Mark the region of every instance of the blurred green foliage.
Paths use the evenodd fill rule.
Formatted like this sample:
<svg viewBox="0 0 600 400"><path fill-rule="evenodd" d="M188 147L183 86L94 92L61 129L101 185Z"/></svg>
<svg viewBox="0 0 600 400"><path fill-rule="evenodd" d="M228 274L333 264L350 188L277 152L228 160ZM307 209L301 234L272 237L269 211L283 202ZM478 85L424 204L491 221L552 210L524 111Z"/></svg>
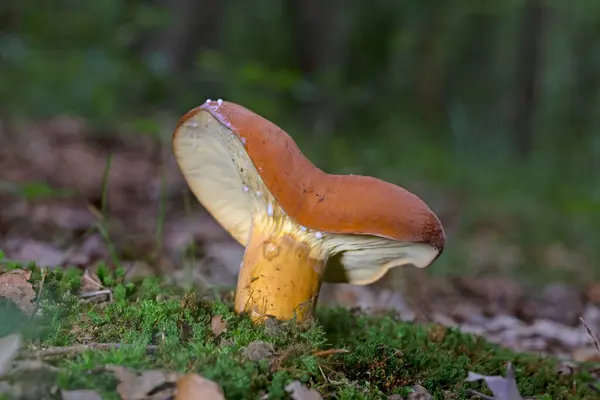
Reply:
<svg viewBox="0 0 600 400"><path fill-rule="evenodd" d="M29 182L21 184L15 184L10 182L0 181L0 195L4 192L11 193L29 201L33 201L43 199L73 197L76 193L74 189L57 189L49 186L42 182Z"/></svg>
<svg viewBox="0 0 600 400"><path fill-rule="evenodd" d="M177 117L206 99L221 97L244 105L286 128L316 165L330 172L370 174L403 185L425 198L448 225L448 254L439 261L436 270L465 271L471 265L466 260L479 250L471 239L484 237L492 230L502 245L519 244L521 255L506 268L517 275L552 271L558 277L589 277L600 255L600 242L596 227L600 225L600 52L600 2L586 1L571 3L537 0L507 0L502 2L351 0L339 2L257 0L244 2L106 0L102 2L10 0L0 5L0 112L10 116L41 117L64 113L80 114L104 128L126 121L155 135L154 117L165 112ZM547 249L558 243L576 256L549 266ZM502 270L501 261L486 267Z"/></svg>

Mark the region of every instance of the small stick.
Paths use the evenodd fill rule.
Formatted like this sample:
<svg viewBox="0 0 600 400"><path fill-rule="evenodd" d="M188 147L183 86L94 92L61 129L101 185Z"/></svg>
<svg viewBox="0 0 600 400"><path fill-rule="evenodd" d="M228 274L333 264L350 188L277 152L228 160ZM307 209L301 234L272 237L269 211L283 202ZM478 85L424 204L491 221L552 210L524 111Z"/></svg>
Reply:
<svg viewBox="0 0 600 400"><path fill-rule="evenodd" d="M468 389L467 392L468 394L473 396L477 396L485 400L494 400L494 397L490 397L479 392L474 390Z"/></svg>
<svg viewBox="0 0 600 400"><path fill-rule="evenodd" d="M82 293L78 296L81 298L86 298L95 297L103 295L109 295L109 301L112 301L112 290L108 289L102 289L104 290L100 290Z"/></svg>
<svg viewBox="0 0 600 400"><path fill-rule="evenodd" d="M348 353L351 351L344 349L327 349L329 350L324 350L313 352L312 355L318 357L322 357L334 354L339 354Z"/></svg>
<svg viewBox="0 0 600 400"><path fill-rule="evenodd" d="M43 268L43 271L40 283L40 286L36 297L36 304L33 311L30 316L30 318L33 318L37 313L39 309L42 294L43 294L44 283L47 275L47 268Z"/></svg>
<svg viewBox="0 0 600 400"><path fill-rule="evenodd" d="M69 346L59 347L50 347L37 351L36 354L39 357L47 357L51 356L67 354L78 353L90 350L106 350L119 349L125 347L133 347L129 344L111 343L90 343L88 344L82 344ZM149 345L145 347L147 351L152 351L157 349L157 345Z"/></svg>
<svg viewBox="0 0 600 400"><path fill-rule="evenodd" d="M596 348L596 349L600 351L600 345L597 338L594 334L590 328L586 323L582 317L579 317L580 320L586 329L588 334L592 339Z"/></svg>

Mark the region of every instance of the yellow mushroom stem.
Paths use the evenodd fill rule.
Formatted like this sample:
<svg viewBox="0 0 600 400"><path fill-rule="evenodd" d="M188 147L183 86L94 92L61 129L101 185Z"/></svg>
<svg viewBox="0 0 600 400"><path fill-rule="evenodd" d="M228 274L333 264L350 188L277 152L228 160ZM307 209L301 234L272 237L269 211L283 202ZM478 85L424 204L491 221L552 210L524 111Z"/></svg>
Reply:
<svg viewBox="0 0 600 400"><path fill-rule="evenodd" d="M303 322L313 318L321 284L324 267L324 260L316 258L311 251L311 247L297 235L287 232L264 230L255 225L252 230L249 241L247 245L238 279L235 301L235 312L248 312L253 322L262 322L268 317L284 320L296 319L297 322Z"/></svg>

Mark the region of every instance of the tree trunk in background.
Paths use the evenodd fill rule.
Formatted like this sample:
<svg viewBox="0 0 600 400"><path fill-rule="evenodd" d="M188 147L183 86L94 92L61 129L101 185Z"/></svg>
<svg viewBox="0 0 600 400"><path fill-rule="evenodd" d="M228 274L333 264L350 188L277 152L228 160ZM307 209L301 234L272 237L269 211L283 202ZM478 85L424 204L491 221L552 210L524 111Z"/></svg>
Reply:
<svg viewBox="0 0 600 400"><path fill-rule="evenodd" d="M428 22L424 25L419 48L419 66L417 87L419 100L422 108L428 117L436 119L440 117L444 105L445 79L445 74L446 70L443 57L443 52L441 46L441 35L443 35L443 15L433 13L429 18Z"/></svg>
<svg viewBox="0 0 600 400"><path fill-rule="evenodd" d="M534 128L533 124L539 88L539 78L542 50L544 39L543 31L544 25L544 7L541 0L527 0L523 12L521 30L521 34L519 38L520 45L517 60L518 64L517 73L517 97L515 102L516 110L516 117L514 121L514 138L513 143L517 152L520 156L526 156L531 152L533 145Z"/></svg>
<svg viewBox="0 0 600 400"><path fill-rule="evenodd" d="M345 17L351 7L346 3L339 0L322 1L318 0L287 0L286 4L293 34L294 46L298 52L298 62L302 71L315 82L322 85L317 90L325 96L317 100L310 112L316 122L314 132L320 136L327 136L334 132L339 110L339 105L332 90L336 91L339 86L347 50L348 23Z"/></svg>
<svg viewBox="0 0 600 400"><path fill-rule="evenodd" d="M594 113L596 108L590 105L594 104L597 98L600 86L600 82L598 78L598 67L595 61L598 49L596 31L584 26L579 28L575 34L571 43L574 49L575 80L570 104L565 104L565 108L570 111L570 117L568 123L572 129L568 137L572 140L572 135L582 138L586 136L585 132L592 132L594 128L593 122L595 118Z"/></svg>
<svg viewBox="0 0 600 400"><path fill-rule="evenodd" d="M157 0L158 4L170 11L172 19L168 28L158 31L148 42L145 53L150 54L160 53L166 57L168 68L174 72L180 72L195 64L193 58L197 56L197 50L204 48L214 49L218 47L219 32L222 3L218 1L202 0Z"/></svg>

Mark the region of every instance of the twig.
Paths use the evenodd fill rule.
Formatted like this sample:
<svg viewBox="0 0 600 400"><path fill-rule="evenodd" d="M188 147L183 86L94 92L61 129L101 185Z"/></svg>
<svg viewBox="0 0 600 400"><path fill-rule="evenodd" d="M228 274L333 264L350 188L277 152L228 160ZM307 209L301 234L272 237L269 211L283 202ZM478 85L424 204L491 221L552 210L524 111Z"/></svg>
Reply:
<svg viewBox="0 0 600 400"><path fill-rule="evenodd" d="M468 389L467 392L468 394L473 396L477 396L485 400L494 400L494 397L491 397L483 394L479 392L474 390Z"/></svg>
<svg viewBox="0 0 600 400"><path fill-rule="evenodd" d="M312 356L318 357L322 357L334 354L340 354L349 353L350 351L346 349L327 349L329 350L324 350L313 352Z"/></svg>
<svg viewBox="0 0 600 400"><path fill-rule="evenodd" d="M165 217L166 201L166 186L165 169L163 164L161 171L161 177L160 198L158 210L157 223L156 231L155 236L155 247L153 257L159 257L162 253L163 246L164 226Z"/></svg>
<svg viewBox="0 0 600 400"><path fill-rule="evenodd" d="M317 363L318 368L321 374L325 381L326 382L328 382L327 376L325 375L323 370L319 364Z"/></svg>
<svg viewBox="0 0 600 400"><path fill-rule="evenodd" d="M588 386L590 389L597 393L600 393L600 388L594 384L593 383L589 383Z"/></svg>
<svg viewBox="0 0 600 400"><path fill-rule="evenodd" d="M107 350L120 349L126 347L130 347L134 346L130 344L110 343L91 343L87 344L82 344L69 346L59 347L50 347L38 351L34 354L39 357L47 357L59 355L78 353L84 352L90 350ZM157 345L147 345L145 350L149 352L157 349Z"/></svg>
<svg viewBox="0 0 600 400"><path fill-rule="evenodd" d="M88 209L98 218L98 222L95 225L104 241L108 249L110 255L115 266L121 268L122 266L110 236L109 230L107 229L106 225L108 218L107 214L108 190L108 186L110 171L112 163L113 154L111 153L107 156L107 160L103 174L102 181L102 190L100 210L88 203Z"/></svg>
<svg viewBox="0 0 600 400"><path fill-rule="evenodd" d="M82 293L78 296L81 298L87 298L100 296L105 295L109 295L109 301L112 302L112 290L108 289L105 289L101 290L93 291Z"/></svg>
<svg viewBox="0 0 600 400"><path fill-rule="evenodd" d="M36 304L34 309L29 318L33 318L37 313L40 305L41 297L43 293L43 291L45 279L47 275L47 268L44 267L40 283L40 286L36 297Z"/></svg>
<svg viewBox="0 0 600 400"><path fill-rule="evenodd" d="M599 352L600 350L600 345L598 340L596 336L591 329L586 323L584 319L581 317L579 318L581 322L586 329L588 334L592 339L594 345ZM597 393L600 393L600 389L597 385L597 383L588 383L588 387L593 391Z"/></svg>
<svg viewBox="0 0 600 400"><path fill-rule="evenodd" d="M580 320L586 329L589 336L591 337L596 348L596 349L600 351L600 345L597 338L590 328L586 323L582 317L579 317Z"/></svg>

